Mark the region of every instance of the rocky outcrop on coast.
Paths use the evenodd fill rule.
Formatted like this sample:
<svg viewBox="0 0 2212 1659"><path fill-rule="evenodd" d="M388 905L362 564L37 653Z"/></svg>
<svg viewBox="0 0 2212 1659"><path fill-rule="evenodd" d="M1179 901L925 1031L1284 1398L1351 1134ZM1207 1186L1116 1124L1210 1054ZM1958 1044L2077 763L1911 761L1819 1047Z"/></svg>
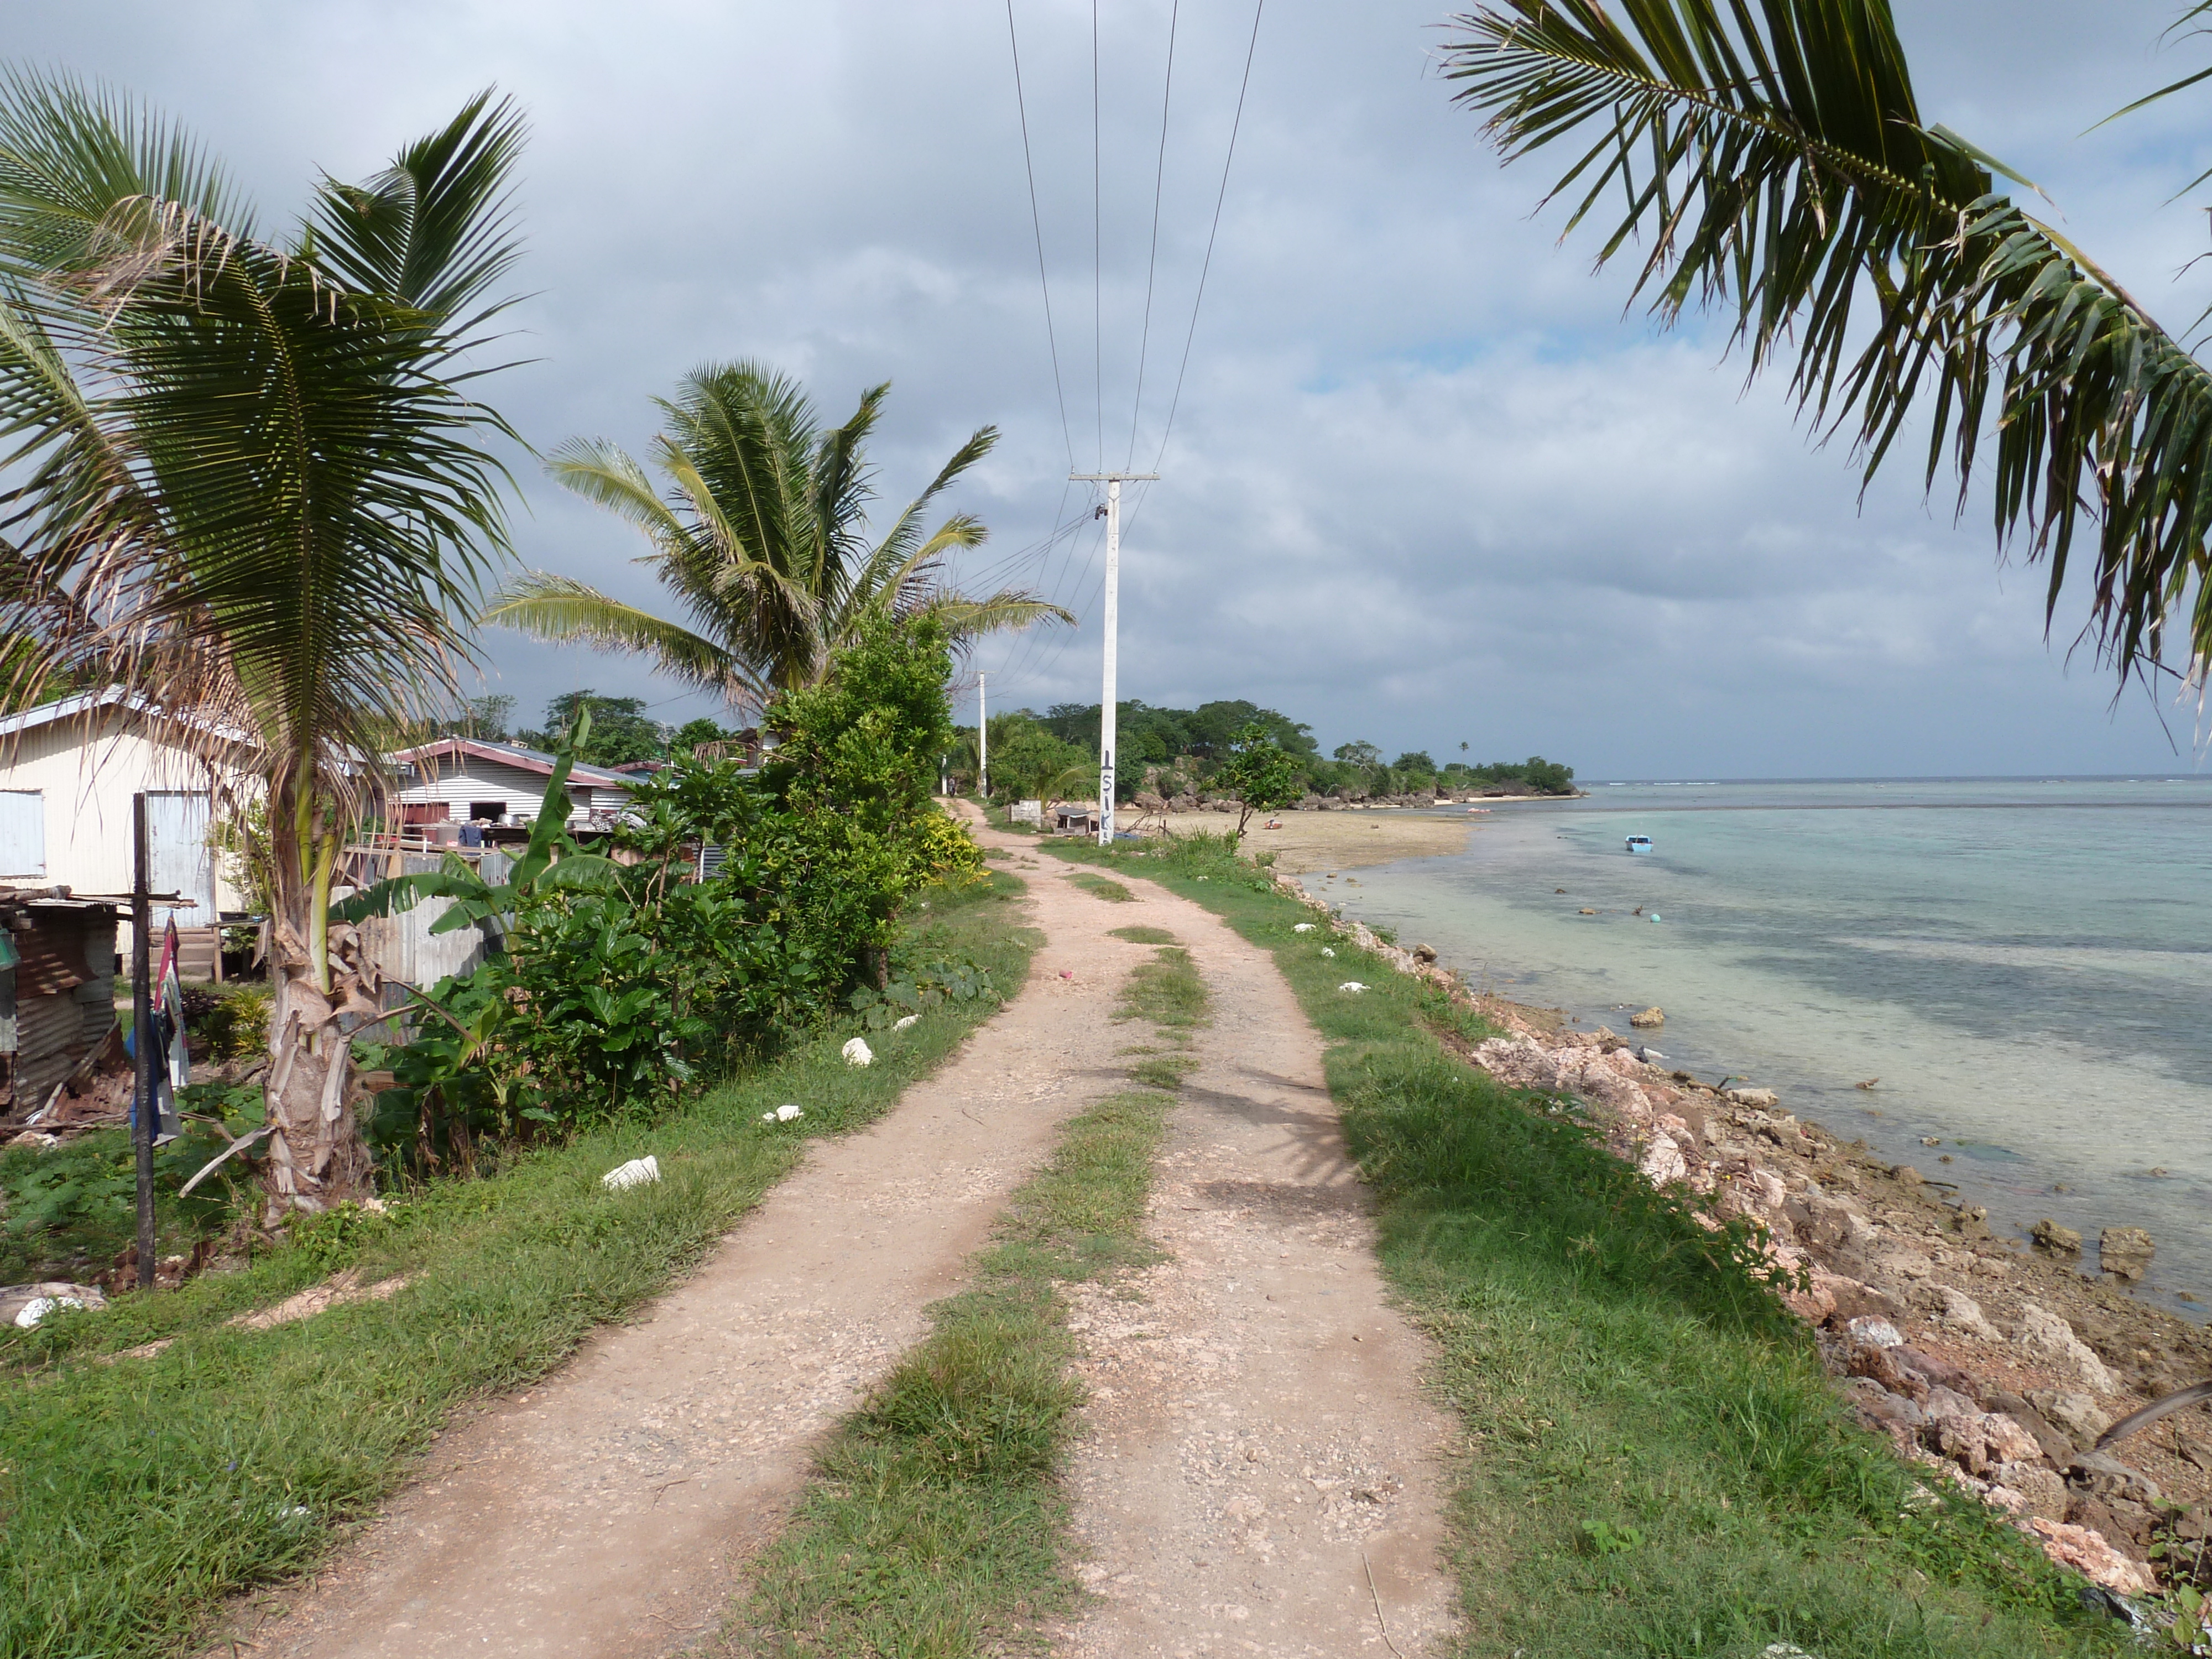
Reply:
<svg viewBox="0 0 2212 1659"><path fill-rule="evenodd" d="M1901 1455L1941 1474L2004 1512L2054 1560L2122 1595L2154 1589L2160 1562L2212 1539L2212 1402L2192 1406L2100 1452L2094 1443L2115 1422L2154 1400L2212 1376L2212 1335L2126 1295L2155 1246L2139 1229L2108 1229L2094 1278L2063 1239L2027 1244L1991 1233L1985 1210L1955 1200L1917 1173L1794 1117L1771 1090L1713 1087L1644 1056L1638 1044L1607 1030L1573 1032L1557 1017L1472 994L1426 951L1401 950L1356 921L1332 918L1338 931L1405 973L1433 981L1480 1011L1505 1035L1466 1048L1464 1056L1509 1085L1574 1095L1611 1148L1656 1186L1674 1188L1712 1224L1739 1216L1757 1224L1784 1303L1815 1329L1821 1352L1862 1423L1891 1439ZM1288 880L1284 888L1317 908L1327 908Z"/></svg>

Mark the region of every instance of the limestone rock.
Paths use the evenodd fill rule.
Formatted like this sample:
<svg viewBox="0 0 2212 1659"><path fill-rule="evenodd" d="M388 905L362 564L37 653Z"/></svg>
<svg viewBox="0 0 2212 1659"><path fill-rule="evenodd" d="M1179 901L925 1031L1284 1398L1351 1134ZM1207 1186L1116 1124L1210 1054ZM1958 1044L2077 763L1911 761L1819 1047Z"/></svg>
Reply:
<svg viewBox="0 0 2212 1659"><path fill-rule="evenodd" d="M2039 1462L2004 1462L1993 1467L1990 1478L1996 1485L2014 1490L2023 1497L2027 1513L2056 1522L2064 1521L2070 1495L2065 1483L2057 1472Z"/></svg>
<svg viewBox="0 0 2212 1659"><path fill-rule="evenodd" d="M1778 1097L1774 1091L1760 1088L1738 1088L1727 1091L1723 1097L1737 1105L1757 1109L1768 1109L1778 1104Z"/></svg>
<svg viewBox="0 0 2212 1659"><path fill-rule="evenodd" d="M2099 1396L2117 1393L2116 1382L2095 1352L2079 1339L2064 1319L2033 1302L2023 1302L2015 1336L2016 1344L2033 1358L2066 1371Z"/></svg>
<svg viewBox="0 0 2212 1659"><path fill-rule="evenodd" d="M2076 1231L2062 1226L2051 1218L2045 1218L2038 1221L2031 1231L2031 1237L2039 1247L2051 1252L2063 1254L2080 1254L2082 1242L2081 1234Z"/></svg>
<svg viewBox="0 0 2212 1659"><path fill-rule="evenodd" d="M2075 1570L2106 1589L2126 1595L2148 1594L2155 1586L2148 1568L2122 1555L2099 1532L2036 1516L2027 1523L2042 1541L2045 1554L2055 1563Z"/></svg>
<svg viewBox="0 0 2212 1659"><path fill-rule="evenodd" d="M1862 1317L1851 1318L1847 1326L1848 1333L1855 1340L1877 1349L1893 1349L1903 1345L1903 1337L1893 1324L1881 1317Z"/></svg>
<svg viewBox="0 0 2212 1659"><path fill-rule="evenodd" d="M2142 1279L2154 1255L2155 1246L2151 1236L2142 1229L2130 1227L2105 1228L2100 1237L2100 1264L2103 1271L2127 1281Z"/></svg>
<svg viewBox="0 0 2212 1659"><path fill-rule="evenodd" d="M1981 1392L1975 1378L1961 1368L1930 1354L1911 1344L1903 1344L1893 1351L1893 1358L1901 1366L1926 1381L1928 1386L1948 1389L1970 1400L1981 1401Z"/></svg>
<svg viewBox="0 0 2212 1659"><path fill-rule="evenodd" d="M1681 1150L1671 1136L1662 1132L1653 1134L1639 1163L1640 1171L1656 1186L1664 1186L1684 1178L1687 1173L1686 1163Z"/></svg>
<svg viewBox="0 0 2212 1659"><path fill-rule="evenodd" d="M2160 1487L2145 1474L2107 1454L2090 1450L2077 1455L2068 1469L2069 1484L2100 1499L2110 1507L2119 1502L2156 1504L2163 1498Z"/></svg>
<svg viewBox="0 0 2212 1659"><path fill-rule="evenodd" d="M1652 1029L1663 1026L1665 1020L1663 1011L1656 1005L1630 1016L1630 1023L1632 1027L1642 1029Z"/></svg>
<svg viewBox="0 0 2212 1659"><path fill-rule="evenodd" d="M1892 1330L1902 1310L1893 1298L1877 1288L1842 1275L1827 1275L1816 1269L1815 1276L1834 1296L1838 1322L1845 1326L1861 1316L1872 1317L1889 1324Z"/></svg>
<svg viewBox="0 0 2212 1659"><path fill-rule="evenodd" d="M1929 1283L1920 1287L1913 1296L1915 1304L1931 1313L1937 1326L1958 1334L1990 1341L2002 1341L2001 1333L1987 1320L1979 1304L1966 1294L1951 1286Z"/></svg>
<svg viewBox="0 0 2212 1659"><path fill-rule="evenodd" d="M2031 1391L2027 1397L2029 1403L2052 1425L2082 1446L2093 1445L2095 1440L2114 1420L2100 1409L2092 1396L2080 1392L2045 1389Z"/></svg>
<svg viewBox="0 0 2212 1659"><path fill-rule="evenodd" d="M1854 1376L1845 1382L1845 1393L1867 1425L1880 1431L1895 1425L1917 1432L1926 1419L1922 1408L1908 1396L1892 1393L1871 1377Z"/></svg>
<svg viewBox="0 0 2212 1659"><path fill-rule="evenodd" d="M2041 1449L2026 1430L2003 1414L1982 1413L1972 1402L1948 1388L1933 1389L1920 1407L1926 1418L1922 1432L1923 1443L1945 1455L1977 1477L1990 1478L1990 1470L2006 1463L2040 1463Z"/></svg>

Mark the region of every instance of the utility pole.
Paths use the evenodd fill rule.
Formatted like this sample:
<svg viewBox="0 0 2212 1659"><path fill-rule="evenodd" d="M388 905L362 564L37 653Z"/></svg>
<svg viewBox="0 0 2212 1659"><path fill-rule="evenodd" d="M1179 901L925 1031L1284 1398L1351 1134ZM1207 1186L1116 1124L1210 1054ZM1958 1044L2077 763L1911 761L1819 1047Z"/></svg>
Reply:
<svg viewBox="0 0 2212 1659"><path fill-rule="evenodd" d="M132 1127L135 1158L137 1235L137 1282L142 1290L155 1285L156 1261L153 1154L159 1103L149 963L151 903L149 890L149 842L147 796L140 792L133 795L133 835L132 940L134 1055L136 1062L135 1103Z"/></svg>
<svg viewBox="0 0 2212 1659"><path fill-rule="evenodd" d="M1110 846L1114 836L1117 695L1118 586L1120 488L1123 482L1156 481L1158 474L1111 473L1071 476L1071 482L1105 482L1108 499L1102 510L1107 520L1107 555L1104 580L1103 656L1101 714L1099 846Z"/></svg>
<svg viewBox="0 0 2212 1659"><path fill-rule="evenodd" d="M979 763L978 793L985 803L985 811L988 811L988 757L987 674L978 672L978 744Z"/></svg>

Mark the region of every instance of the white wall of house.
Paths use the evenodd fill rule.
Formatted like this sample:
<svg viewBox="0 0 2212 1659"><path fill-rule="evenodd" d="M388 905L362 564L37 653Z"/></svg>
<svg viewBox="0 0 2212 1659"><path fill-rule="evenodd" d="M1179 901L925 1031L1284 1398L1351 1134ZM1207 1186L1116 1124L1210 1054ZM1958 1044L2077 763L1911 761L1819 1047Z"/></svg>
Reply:
<svg viewBox="0 0 2212 1659"><path fill-rule="evenodd" d="M207 844L211 822L210 781L203 763L182 750L125 729L126 712L107 708L88 720L80 714L40 719L40 710L1 723L0 743L0 885L40 887L64 885L80 895L123 895L131 890L134 793L149 792L153 890L179 892L195 902L173 908L179 927L216 924L220 909L242 909L243 899L227 879L222 858ZM156 924L171 914L170 907L156 907Z"/></svg>
<svg viewBox="0 0 2212 1659"><path fill-rule="evenodd" d="M536 820L548 781L546 774L481 755L464 754L424 757L412 763L421 781L398 792L394 799L402 805L446 804L450 821L466 823L476 805L496 801L503 804L506 822L515 824ZM566 788L570 805L566 822L580 828L592 812L612 813L628 804L629 792L619 787L572 781Z"/></svg>

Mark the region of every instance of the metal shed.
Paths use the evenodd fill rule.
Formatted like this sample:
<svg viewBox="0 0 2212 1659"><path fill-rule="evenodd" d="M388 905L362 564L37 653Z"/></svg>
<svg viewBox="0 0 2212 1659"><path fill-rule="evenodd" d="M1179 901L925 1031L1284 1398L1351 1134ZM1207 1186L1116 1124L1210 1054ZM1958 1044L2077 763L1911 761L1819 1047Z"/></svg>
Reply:
<svg viewBox="0 0 2212 1659"><path fill-rule="evenodd" d="M111 902L67 897L65 890L0 889L0 1119L28 1112L44 1105L74 1074L96 1062L98 1052L118 1030L114 1004L114 972L118 907Z"/></svg>

